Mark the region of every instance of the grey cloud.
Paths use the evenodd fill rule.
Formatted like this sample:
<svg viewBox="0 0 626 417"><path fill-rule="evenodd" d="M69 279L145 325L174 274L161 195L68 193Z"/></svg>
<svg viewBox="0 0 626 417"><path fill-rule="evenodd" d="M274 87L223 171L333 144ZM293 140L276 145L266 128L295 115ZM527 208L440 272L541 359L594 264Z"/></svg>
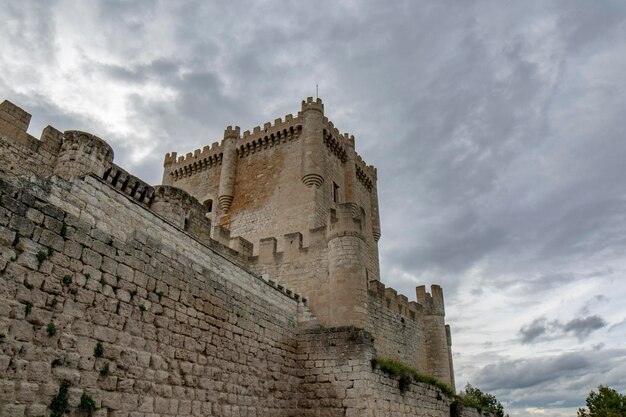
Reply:
<svg viewBox="0 0 626 417"><path fill-rule="evenodd" d="M587 393L601 383L610 384L620 390L625 388L623 381L617 381L610 374L614 370L623 368L622 364L626 359L626 351L622 349L604 349L560 354L529 359L505 360L484 367L476 374L472 384L494 394L509 407L541 407L549 408L559 401L562 406L577 407L582 406Z"/></svg>
<svg viewBox="0 0 626 417"><path fill-rule="evenodd" d="M486 366L477 377L476 382L487 389L508 389L527 388L551 380L556 379L564 375L577 375L591 367L592 363L587 357L581 354L576 353L574 354L566 354L560 355L555 358L526 359L500 363Z"/></svg>
<svg viewBox="0 0 626 417"><path fill-rule="evenodd" d="M520 340L522 344L528 344L537 342L543 340L552 340L569 336L571 335L576 337L581 341L585 340L592 332L604 327L608 324L604 319L597 315L594 315L585 317L573 319L565 323L556 320L548 321L546 317L541 317L534 320L529 324L521 327L518 333L521 337Z"/></svg>
<svg viewBox="0 0 626 417"><path fill-rule="evenodd" d="M594 331L602 328L606 326L607 322L603 319L596 315L587 317L574 319L565 324L563 328L565 332L574 334L577 337L582 340L589 336L590 333Z"/></svg>
<svg viewBox="0 0 626 417"><path fill-rule="evenodd" d="M545 317L536 319L528 325L524 326L518 331L521 336L521 342L524 344L530 343L534 341L541 336L544 336L547 332L546 321Z"/></svg>

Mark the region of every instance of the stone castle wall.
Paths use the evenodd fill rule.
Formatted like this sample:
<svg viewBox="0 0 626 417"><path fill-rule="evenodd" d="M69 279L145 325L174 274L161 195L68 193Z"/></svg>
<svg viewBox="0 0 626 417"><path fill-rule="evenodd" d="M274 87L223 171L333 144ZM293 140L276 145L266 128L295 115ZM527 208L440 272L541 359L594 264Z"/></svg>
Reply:
<svg viewBox="0 0 626 417"><path fill-rule="evenodd" d="M207 234L212 222L204 216L207 208L186 192L166 186L152 187L107 160L108 150L103 146L73 147L79 157L104 161L98 175L74 176L83 164L64 166L63 146L75 139L75 133L58 134L56 151L50 151L26 132L16 116L11 124L0 125L0 386L0 416L35 416L47 414L46 408L63 380L71 381L70 404L74 411L82 393L91 394L99 408L94 415L104 417L152 417L209 415L236 416L323 416L392 415L449 416L450 400L428 385L414 384L402 394L397 381L371 368L370 360L378 356L397 357L426 373L430 372L428 347L424 313L433 310L427 295L421 303L409 303L376 280L357 285L367 293L362 325L367 331L350 328L325 329L307 305L308 294L294 292L279 278L293 277L305 264L316 263L320 269L317 283L311 282L310 291L327 289L324 260L330 257L314 247L328 247L326 229L312 229L306 246L300 233L286 234L279 252L276 239L264 239L257 248L217 224L214 239ZM101 141L94 136L80 132L82 144ZM94 354L99 342L104 349L101 358ZM68 178L40 178L58 172ZM334 232L346 233L339 219ZM14 173L37 177L17 178ZM43 165L33 171L34 162Z"/></svg>

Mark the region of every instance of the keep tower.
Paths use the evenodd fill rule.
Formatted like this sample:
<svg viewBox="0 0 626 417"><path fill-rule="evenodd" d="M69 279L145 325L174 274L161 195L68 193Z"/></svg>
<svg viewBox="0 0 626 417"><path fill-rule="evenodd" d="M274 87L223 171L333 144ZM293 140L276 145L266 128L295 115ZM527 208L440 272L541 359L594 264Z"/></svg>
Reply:
<svg viewBox="0 0 626 417"><path fill-rule="evenodd" d="M444 324L443 295L439 286L433 286L432 296L420 287L417 301L411 301L380 283L378 244L381 235L377 189L377 172L375 167L364 162L355 149L355 137L347 133L341 133L326 116L323 100L310 97L302 101L300 111L242 132L238 126L226 128L222 141L179 157L175 151L165 155L163 185L181 189L203 203L211 228L211 238L234 249L245 247L250 254L246 265L250 270L295 290L309 299L311 309L322 325L329 327L353 325L368 330L373 336L379 354L403 361L450 384L454 385L449 331Z"/></svg>

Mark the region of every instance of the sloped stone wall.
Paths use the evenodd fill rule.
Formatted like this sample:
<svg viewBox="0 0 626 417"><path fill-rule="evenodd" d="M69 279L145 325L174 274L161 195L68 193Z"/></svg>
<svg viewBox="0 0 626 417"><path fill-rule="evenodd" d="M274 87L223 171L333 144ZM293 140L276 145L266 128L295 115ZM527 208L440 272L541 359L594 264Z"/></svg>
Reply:
<svg viewBox="0 0 626 417"><path fill-rule="evenodd" d="M252 416L294 416L297 405L296 390L297 302L234 265L92 176L70 183L55 178L50 182L0 181L0 215L0 301L0 416L47 416L46 408L64 380L71 382L69 408L75 410L83 392L91 396L99 408L98 417L215 415Z"/></svg>

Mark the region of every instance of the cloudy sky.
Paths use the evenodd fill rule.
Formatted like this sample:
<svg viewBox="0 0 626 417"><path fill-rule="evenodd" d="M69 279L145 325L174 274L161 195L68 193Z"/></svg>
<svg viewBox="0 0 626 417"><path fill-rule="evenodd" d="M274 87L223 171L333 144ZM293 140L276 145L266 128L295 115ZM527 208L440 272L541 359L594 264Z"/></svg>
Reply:
<svg viewBox="0 0 626 417"><path fill-rule="evenodd" d="M604 383L626 393L626 58L626 2L619 0L507 1L503 0L325 1L50 1L8 0L0 10L0 99L9 99L33 114L30 132L37 137L47 123L61 129L84 129L104 137L116 150L116 162L151 183L160 183L163 155L168 151L188 152L221 138L224 125L237 124L247 129L300 109L300 99L314 94L318 82L328 115L342 131L354 133L361 156L378 167L383 237L380 242L383 281L413 298L415 285L437 283L445 286L448 320L453 329L457 386L470 383L496 395L513 416L571 416L590 390Z"/></svg>

